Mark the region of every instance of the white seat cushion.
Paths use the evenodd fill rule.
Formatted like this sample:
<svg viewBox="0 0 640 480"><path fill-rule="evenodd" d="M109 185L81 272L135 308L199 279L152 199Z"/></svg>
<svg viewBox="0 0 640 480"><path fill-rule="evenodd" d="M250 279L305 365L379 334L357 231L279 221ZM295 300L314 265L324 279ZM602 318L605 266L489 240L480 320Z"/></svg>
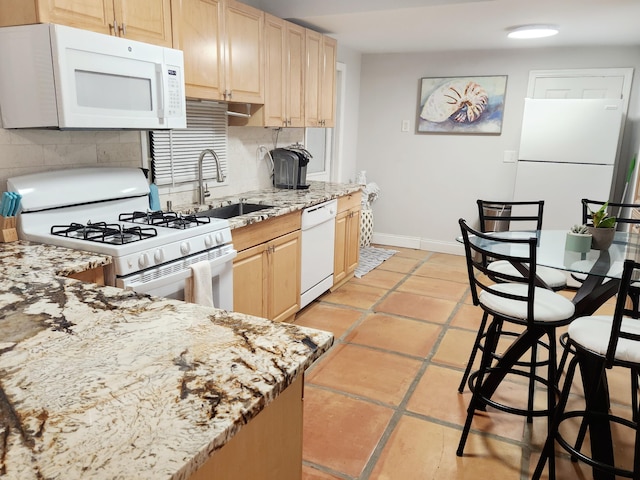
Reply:
<svg viewBox="0 0 640 480"><path fill-rule="evenodd" d="M595 260L581 260L571 264L571 269L579 270L584 271L588 271L592 269L595 263ZM614 262L610 269L608 273L611 277L615 277L620 278L622 275L622 270L623 270L621 262ZM572 277L581 282L585 281L587 277L587 273L571 272ZM606 282L610 280L610 278L607 278L603 281Z"/></svg>
<svg viewBox="0 0 640 480"><path fill-rule="evenodd" d="M612 316L600 315L602 316L595 316L581 317L575 320L569 325L568 332L571 339L586 348L601 355L605 355L608 347L613 321ZM618 342L615 354L615 359L629 362L640 363L640 342L628 339L621 339ZM624 318L622 322L622 331L629 333L640 334L640 320Z"/></svg>
<svg viewBox="0 0 640 480"><path fill-rule="evenodd" d="M539 287L535 288L534 320L538 322L553 322L565 320L571 318L575 312L575 308L572 302L566 298L550 290ZM527 302L509 299L491 294L490 290L483 290L479 296L480 303L492 310L514 318L527 320ZM490 286L491 290L493 290L516 295L527 296L528 288L526 284L516 283L501 283Z"/></svg>
<svg viewBox="0 0 640 480"><path fill-rule="evenodd" d="M538 266L536 270L536 274L546 285L553 289L557 289L565 287L567 283L566 275L562 272L552 268L542 266ZM497 273L506 274L518 277L522 277L522 274L509 262L505 260L497 260L488 265L489 270Z"/></svg>

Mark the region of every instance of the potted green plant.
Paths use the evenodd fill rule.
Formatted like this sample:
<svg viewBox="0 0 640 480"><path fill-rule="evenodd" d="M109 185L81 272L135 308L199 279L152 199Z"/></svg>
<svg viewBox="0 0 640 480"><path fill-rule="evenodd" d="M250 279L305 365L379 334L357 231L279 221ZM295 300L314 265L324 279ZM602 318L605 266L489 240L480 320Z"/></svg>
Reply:
<svg viewBox="0 0 640 480"><path fill-rule="evenodd" d="M608 249L612 242L615 234L616 216L610 216L607 211L608 202L605 202L598 210L594 212L589 208L589 211L592 217L592 221L593 225L589 227L590 232L592 235L592 248L601 250Z"/></svg>
<svg viewBox="0 0 640 480"><path fill-rule="evenodd" d="M586 225L574 225L567 234L565 248L570 251L585 253L590 251L592 244L592 235Z"/></svg>

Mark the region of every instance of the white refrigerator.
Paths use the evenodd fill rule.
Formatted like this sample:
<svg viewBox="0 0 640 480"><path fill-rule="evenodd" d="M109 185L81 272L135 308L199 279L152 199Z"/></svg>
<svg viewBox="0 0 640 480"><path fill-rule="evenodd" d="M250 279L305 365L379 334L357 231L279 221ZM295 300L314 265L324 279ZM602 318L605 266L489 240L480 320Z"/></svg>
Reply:
<svg viewBox="0 0 640 480"><path fill-rule="evenodd" d="M622 117L622 101L615 99L538 99L526 98L513 199L517 201L544 200L543 229L568 229L576 223L581 223L582 215L581 199L609 200L612 188L616 157L621 133Z"/></svg>

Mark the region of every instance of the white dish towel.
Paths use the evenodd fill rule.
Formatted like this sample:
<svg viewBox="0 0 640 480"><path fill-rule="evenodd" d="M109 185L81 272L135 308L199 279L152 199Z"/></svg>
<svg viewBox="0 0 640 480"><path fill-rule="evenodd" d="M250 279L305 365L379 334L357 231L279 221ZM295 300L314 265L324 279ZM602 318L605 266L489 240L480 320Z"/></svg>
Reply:
<svg viewBox="0 0 640 480"><path fill-rule="evenodd" d="M211 271L209 261L201 261L191 265L192 276L185 281L185 301L202 305L214 307L212 286Z"/></svg>

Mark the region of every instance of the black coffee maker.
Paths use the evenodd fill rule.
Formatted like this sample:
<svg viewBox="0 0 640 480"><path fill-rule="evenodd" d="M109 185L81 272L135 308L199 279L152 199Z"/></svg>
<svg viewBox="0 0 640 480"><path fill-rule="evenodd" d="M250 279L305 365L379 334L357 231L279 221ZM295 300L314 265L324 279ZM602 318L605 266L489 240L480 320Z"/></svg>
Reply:
<svg viewBox="0 0 640 480"><path fill-rule="evenodd" d="M306 176L307 166L312 156L307 150L298 145L294 145L289 147L275 149L270 152L274 165L273 183L275 187L286 189L306 189L310 187L306 182Z"/></svg>

